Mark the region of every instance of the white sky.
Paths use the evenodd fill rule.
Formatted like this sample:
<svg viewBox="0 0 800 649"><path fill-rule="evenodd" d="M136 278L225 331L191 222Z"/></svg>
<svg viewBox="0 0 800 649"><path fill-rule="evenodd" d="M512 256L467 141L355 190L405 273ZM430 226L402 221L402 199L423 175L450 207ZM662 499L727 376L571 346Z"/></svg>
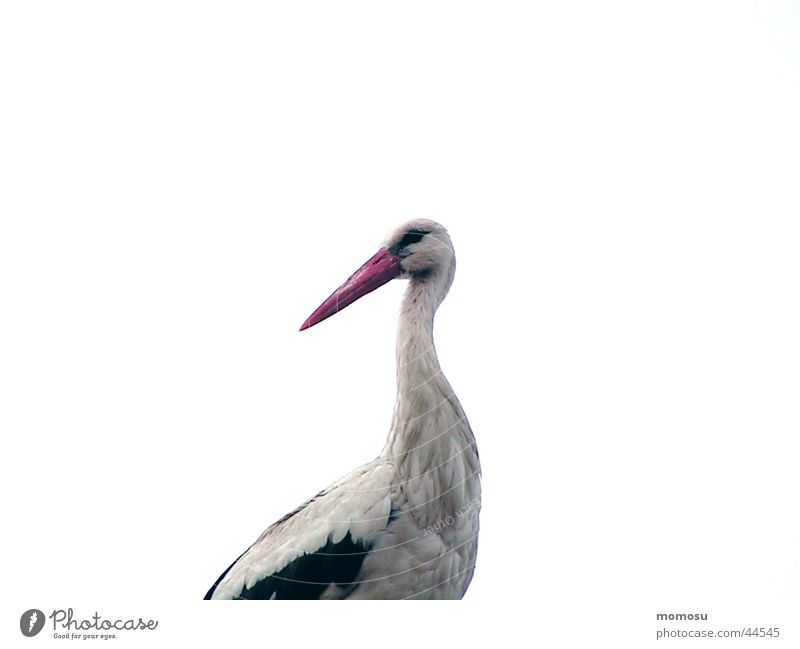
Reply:
<svg viewBox="0 0 800 649"><path fill-rule="evenodd" d="M187 608L267 525L382 448L394 398L394 322L403 284L395 282L303 335L296 329L317 305L374 251L386 232L409 217L435 218L452 233L459 261L456 283L436 322L439 357L472 422L484 466L484 500L478 569L465 603L472 619L504 613L520 623L523 603L585 598L593 609L628 600L653 602L646 619L667 601L684 607L730 599L800 600L798 428L800 145L800 10L795 2L691 2L657 3L354 3L5 3L0 11L0 380L9 538L3 565L12 618L31 606L162 617L164 627L182 615L180 634L198 633L197 616L215 624L209 609Z"/></svg>

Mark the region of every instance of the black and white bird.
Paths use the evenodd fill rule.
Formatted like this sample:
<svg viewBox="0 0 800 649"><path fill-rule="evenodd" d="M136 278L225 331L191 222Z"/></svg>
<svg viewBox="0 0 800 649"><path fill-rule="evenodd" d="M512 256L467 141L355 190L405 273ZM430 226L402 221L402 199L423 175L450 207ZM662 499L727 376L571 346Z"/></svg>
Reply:
<svg viewBox="0 0 800 649"><path fill-rule="evenodd" d="M272 525L224 571L207 593L204 599L462 599L472 579L477 553L480 501L480 465L475 440L466 415L440 367L433 341L434 314L448 292L455 274L455 256L450 236L440 224L429 220L413 220L394 231L375 254L313 312L302 326L301 331L321 322L395 277L409 280L400 311L397 344L397 398L387 442L378 457L339 480Z"/></svg>

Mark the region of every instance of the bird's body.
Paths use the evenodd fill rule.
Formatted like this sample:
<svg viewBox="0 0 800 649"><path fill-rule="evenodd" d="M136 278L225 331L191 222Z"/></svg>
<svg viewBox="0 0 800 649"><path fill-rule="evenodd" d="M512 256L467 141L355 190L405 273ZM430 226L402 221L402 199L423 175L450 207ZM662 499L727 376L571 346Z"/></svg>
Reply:
<svg viewBox="0 0 800 649"><path fill-rule="evenodd" d="M205 599L458 599L464 595L472 577L476 558L480 501L480 465L474 437L462 408L440 368L433 343L433 316L452 283L455 263L449 237L441 226L431 221L417 220L391 234L384 247L313 313L303 328L317 323L393 277L406 276L411 280L401 309L397 346L397 399L390 432L383 451L376 459L355 470L267 529L221 576L207 594Z"/></svg>

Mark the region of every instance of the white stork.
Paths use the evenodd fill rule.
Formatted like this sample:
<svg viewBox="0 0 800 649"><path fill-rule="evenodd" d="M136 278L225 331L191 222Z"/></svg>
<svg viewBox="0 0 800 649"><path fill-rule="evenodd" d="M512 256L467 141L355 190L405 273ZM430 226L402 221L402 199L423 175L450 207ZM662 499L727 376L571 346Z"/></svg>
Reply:
<svg viewBox="0 0 800 649"><path fill-rule="evenodd" d="M300 331L317 324L395 277L410 280L400 311L397 345L397 397L388 438L379 456L328 487L268 528L213 584L204 599L462 599L473 576L477 552L480 500L480 465L475 440L464 411L440 368L433 341L433 319L454 278L455 258L450 237L441 225L429 220L413 220L394 231L375 254L312 313Z"/></svg>

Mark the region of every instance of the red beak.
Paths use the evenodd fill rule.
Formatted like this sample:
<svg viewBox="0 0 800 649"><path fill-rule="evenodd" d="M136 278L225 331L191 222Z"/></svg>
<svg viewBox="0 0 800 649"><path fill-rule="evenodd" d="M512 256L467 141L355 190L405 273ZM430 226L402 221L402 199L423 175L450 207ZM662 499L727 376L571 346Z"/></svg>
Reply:
<svg viewBox="0 0 800 649"><path fill-rule="evenodd" d="M401 274L400 257L392 254L387 249L381 249L354 273L315 310L301 326L300 332L315 325L345 308L365 295L373 291Z"/></svg>

